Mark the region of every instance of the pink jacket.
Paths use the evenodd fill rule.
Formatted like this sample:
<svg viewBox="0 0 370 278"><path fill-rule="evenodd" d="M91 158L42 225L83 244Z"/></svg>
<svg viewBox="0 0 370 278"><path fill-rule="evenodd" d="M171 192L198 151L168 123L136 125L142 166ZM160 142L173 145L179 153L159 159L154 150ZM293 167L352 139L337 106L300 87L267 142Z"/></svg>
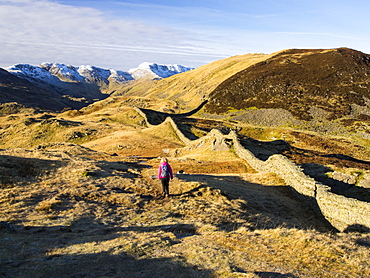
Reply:
<svg viewBox="0 0 370 278"><path fill-rule="evenodd" d="M172 169L169 163L165 162L164 162L160 164L158 170L158 177L159 179L167 177L162 172L162 165L167 166L168 171L169 175L170 178L173 179L173 174Z"/></svg>

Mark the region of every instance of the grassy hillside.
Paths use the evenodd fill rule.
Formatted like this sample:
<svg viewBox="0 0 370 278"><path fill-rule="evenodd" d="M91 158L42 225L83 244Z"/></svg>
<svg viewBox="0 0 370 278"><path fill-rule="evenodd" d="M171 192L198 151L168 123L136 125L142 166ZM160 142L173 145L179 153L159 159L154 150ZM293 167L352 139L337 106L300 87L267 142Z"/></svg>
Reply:
<svg viewBox="0 0 370 278"><path fill-rule="evenodd" d="M288 111L299 119L306 120L313 119L309 111L311 107L319 108L327 112L324 118L330 120L350 115L353 111L353 105L363 108L362 118L370 119L368 108L370 96L370 82L368 77L370 73L370 55L365 54L354 50L342 48L329 50L289 50L281 52L240 72L232 77L226 80L212 92L206 110L212 113L224 113L230 110L242 110L250 108L280 108Z"/></svg>
<svg viewBox="0 0 370 278"><path fill-rule="evenodd" d="M332 135L350 136L354 134L361 140L369 140L370 136L369 90L370 84L367 77L370 73L369 55L351 49L341 48L342 49L292 50L280 51L269 55L259 54L250 54L232 57L214 62L191 71L158 81L149 81L133 83L124 88L116 88L112 96L105 101L96 103L97 106L118 105L131 105L171 113L187 112L197 107L205 99L210 100L198 116L216 118L255 125L272 127L285 126Z"/></svg>

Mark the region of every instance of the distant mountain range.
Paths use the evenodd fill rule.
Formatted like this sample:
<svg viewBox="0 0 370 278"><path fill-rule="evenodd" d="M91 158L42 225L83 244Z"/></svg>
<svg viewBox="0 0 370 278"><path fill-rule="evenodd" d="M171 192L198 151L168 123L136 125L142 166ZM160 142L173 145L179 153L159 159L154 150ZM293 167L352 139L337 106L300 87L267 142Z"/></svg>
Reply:
<svg viewBox="0 0 370 278"><path fill-rule="evenodd" d="M19 64L6 68L7 71L21 78L34 82L36 79L54 86L61 82L75 82L97 84L101 85L108 84L113 81L119 83L143 78L156 79L166 78L176 74L188 71L194 69L179 65L161 65L154 63L150 63L144 62L136 68L132 68L128 72L111 69L105 69L93 66L75 66L56 63L43 63L39 66L35 66L27 64Z"/></svg>
<svg viewBox="0 0 370 278"><path fill-rule="evenodd" d="M194 68L191 68L179 65L162 65L146 62L141 64L136 68L132 68L128 72L110 69L105 69L93 66L75 66L56 63L43 63L39 66L35 66L28 64L18 64L4 69L0 71L0 92L1 94L0 103L17 102L28 106L32 106L50 110L60 110L64 108L69 108L79 109L97 100L101 100L108 96L105 91L111 84L122 84L140 79L160 79L191 70Z"/></svg>

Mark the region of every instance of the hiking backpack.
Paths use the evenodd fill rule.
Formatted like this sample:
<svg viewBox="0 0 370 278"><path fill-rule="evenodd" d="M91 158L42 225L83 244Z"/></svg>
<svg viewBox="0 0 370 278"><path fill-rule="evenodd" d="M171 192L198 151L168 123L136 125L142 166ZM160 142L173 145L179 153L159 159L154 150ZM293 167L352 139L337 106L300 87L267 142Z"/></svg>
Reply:
<svg viewBox="0 0 370 278"><path fill-rule="evenodd" d="M164 177L169 177L170 175L168 168L169 167L165 164L162 164L161 167L161 176Z"/></svg>

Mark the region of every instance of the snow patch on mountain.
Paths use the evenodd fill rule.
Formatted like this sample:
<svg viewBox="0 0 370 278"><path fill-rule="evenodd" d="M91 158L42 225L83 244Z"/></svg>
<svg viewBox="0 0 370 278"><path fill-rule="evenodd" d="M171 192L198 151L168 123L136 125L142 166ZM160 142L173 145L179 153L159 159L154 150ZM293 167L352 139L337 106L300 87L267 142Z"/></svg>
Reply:
<svg viewBox="0 0 370 278"><path fill-rule="evenodd" d="M52 84L58 82L59 80L57 77L52 75L47 69L37 66L35 66L27 64L18 64L13 66L6 68L7 71L21 78L26 79L32 82L35 82L35 80L43 80L44 82Z"/></svg>
<svg viewBox="0 0 370 278"><path fill-rule="evenodd" d="M56 76L61 80L67 82L83 82L103 85L104 84L109 84L111 77L114 81L119 83L128 81L133 79L130 74L122 71L118 71L111 69L105 69L89 65L84 65L77 67L69 65L59 64L44 63L39 66L46 69L53 75Z"/></svg>
<svg viewBox="0 0 370 278"><path fill-rule="evenodd" d="M111 69L110 70L111 73L110 78L114 80L118 83L121 83L129 80L133 80L134 78L127 72L122 71L118 70L118 71Z"/></svg>
<svg viewBox="0 0 370 278"><path fill-rule="evenodd" d="M80 75L78 71L78 67L75 67L71 65L67 65L58 63L41 63L40 67L46 70L52 75L58 77L60 80L68 82L83 82L84 80L83 76Z"/></svg>
<svg viewBox="0 0 370 278"><path fill-rule="evenodd" d="M130 69L128 72L132 75L134 79L147 78L156 79L160 79L169 77L173 75L188 71L194 69L192 68L186 67L179 65L176 64L172 65L160 65L155 63L151 63L145 62L141 64L140 63L139 67Z"/></svg>

